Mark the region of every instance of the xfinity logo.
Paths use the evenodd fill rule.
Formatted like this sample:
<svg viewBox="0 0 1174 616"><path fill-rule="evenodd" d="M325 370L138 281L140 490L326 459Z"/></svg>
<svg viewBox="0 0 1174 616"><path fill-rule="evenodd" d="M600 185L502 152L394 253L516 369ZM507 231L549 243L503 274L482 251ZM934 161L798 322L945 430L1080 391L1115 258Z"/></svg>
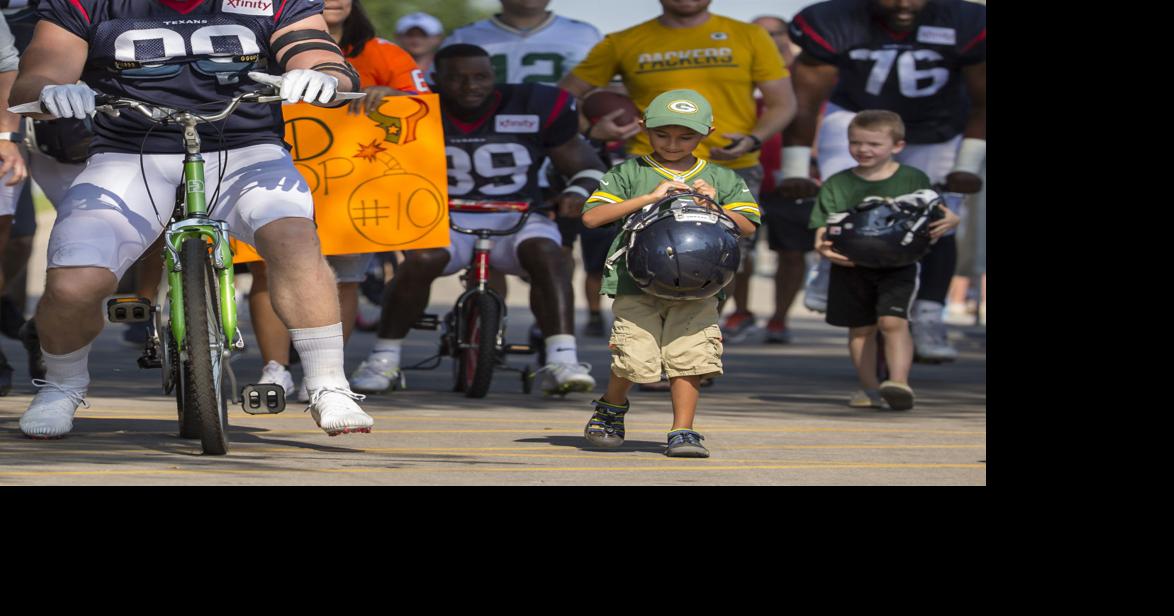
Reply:
<svg viewBox="0 0 1174 616"><path fill-rule="evenodd" d="M221 11L246 15L269 16L273 16L273 0L222 0Z"/></svg>
<svg viewBox="0 0 1174 616"><path fill-rule="evenodd" d="M539 133L540 122L539 115L531 115L499 115L496 119L496 132L501 133Z"/></svg>

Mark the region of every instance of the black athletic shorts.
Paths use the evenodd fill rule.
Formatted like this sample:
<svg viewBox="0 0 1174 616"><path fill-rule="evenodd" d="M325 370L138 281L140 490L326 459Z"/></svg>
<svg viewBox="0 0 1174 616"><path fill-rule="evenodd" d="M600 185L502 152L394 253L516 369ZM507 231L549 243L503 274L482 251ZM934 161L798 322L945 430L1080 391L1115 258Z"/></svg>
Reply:
<svg viewBox="0 0 1174 616"><path fill-rule="evenodd" d="M26 180L17 203L10 235L15 238L34 236L37 228L35 207L32 195L33 190L31 181Z"/></svg>
<svg viewBox="0 0 1174 616"><path fill-rule="evenodd" d="M909 313L919 285L919 264L915 264L904 267L888 269L876 269L860 267L844 267L832 265L829 283L826 320L831 325L843 327L862 327L876 325L880 317L885 316L909 319Z"/></svg>
<svg viewBox="0 0 1174 616"><path fill-rule="evenodd" d="M769 248L777 252L808 252L814 250L815 230L808 227L815 203L814 199L797 200L785 199L778 196L776 191L764 197L762 204L763 216L763 223L766 229Z"/></svg>

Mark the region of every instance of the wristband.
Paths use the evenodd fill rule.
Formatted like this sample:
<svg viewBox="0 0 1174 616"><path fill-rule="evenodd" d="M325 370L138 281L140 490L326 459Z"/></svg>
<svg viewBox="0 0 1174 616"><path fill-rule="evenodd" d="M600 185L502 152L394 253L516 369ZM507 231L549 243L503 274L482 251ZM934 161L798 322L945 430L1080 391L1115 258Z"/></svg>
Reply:
<svg viewBox="0 0 1174 616"><path fill-rule="evenodd" d="M808 178L810 174L811 154L812 148L804 146L790 146L782 148L782 176L785 178Z"/></svg>
<svg viewBox="0 0 1174 616"><path fill-rule="evenodd" d="M570 193L581 195L585 198L590 198L590 193L586 189L579 186L572 185L563 190L561 194L565 194Z"/></svg>
<svg viewBox="0 0 1174 616"><path fill-rule="evenodd" d="M958 152L955 164L951 172L964 172L979 175L986 158L986 139L967 138L962 141L961 146Z"/></svg>
<svg viewBox="0 0 1174 616"><path fill-rule="evenodd" d="M10 141L16 143L23 143L25 139L24 133L18 132L0 132L0 140L6 141Z"/></svg>

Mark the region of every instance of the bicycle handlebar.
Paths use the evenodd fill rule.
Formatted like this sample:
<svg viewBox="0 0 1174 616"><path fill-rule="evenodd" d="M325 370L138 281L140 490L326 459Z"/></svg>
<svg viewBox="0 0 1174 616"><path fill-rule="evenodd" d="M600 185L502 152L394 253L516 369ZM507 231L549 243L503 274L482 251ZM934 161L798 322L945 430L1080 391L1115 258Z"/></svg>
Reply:
<svg viewBox="0 0 1174 616"><path fill-rule="evenodd" d="M222 111L213 115L197 114L187 111L160 106L130 98L117 97L99 93L95 94L96 111L116 117L123 108L134 109L150 121L162 125L171 123L189 125L218 122L233 114L242 102L269 103L281 102L283 99L279 94L282 83L282 77L251 71L248 76L265 87L257 91L241 93L231 99ZM39 100L9 108L10 112L20 114L43 114L48 112ZM350 100L367 96L362 92L337 91L333 101Z"/></svg>
<svg viewBox="0 0 1174 616"><path fill-rule="evenodd" d="M551 206L547 204L529 209L529 202L483 202L452 199L450 203L450 212L476 214L509 213L520 213L521 215L515 225L508 229L500 230L478 229L468 229L456 224L450 216L450 229L462 234L492 237L506 236L515 234L523 228L531 214L552 210Z"/></svg>

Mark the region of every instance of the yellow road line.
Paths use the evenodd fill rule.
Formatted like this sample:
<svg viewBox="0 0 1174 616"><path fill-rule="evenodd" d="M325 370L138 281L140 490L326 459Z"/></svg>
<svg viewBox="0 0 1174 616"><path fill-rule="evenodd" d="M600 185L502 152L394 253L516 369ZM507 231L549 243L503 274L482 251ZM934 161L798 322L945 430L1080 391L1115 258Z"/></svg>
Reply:
<svg viewBox="0 0 1174 616"><path fill-rule="evenodd" d="M698 431L704 434L714 433L813 434L833 433L852 434L887 434L985 436L987 431L945 430L928 430L889 428L861 428L857 429L833 428L732 428L698 427ZM548 423L545 427L528 429L518 428L511 429L501 428L471 429L392 429L376 427L372 431L382 434L475 434L490 433L513 434L528 434L553 432L560 433L581 433L581 425L556 427ZM292 434L324 434L320 429L294 430L279 430L263 428L265 435ZM667 429L628 429L626 433L653 434L667 435ZM138 431L132 429L124 432L136 435L165 434L174 434L172 432ZM238 430L259 427L235 423L232 427ZM90 419L131 419L129 418L103 418L88 418ZM86 434L112 434L111 432Z"/></svg>
<svg viewBox="0 0 1174 616"><path fill-rule="evenodd" d="M233 450L234 454L283 453L358 453L447 454L467 455L480 453L486 455L524 455L538 457L562 457L557 450L547 454L537 453L529 454L506 454L497 452L537 451L549 451L549 446L541 446L520 448L364 448L341 452L317 451L298 446L252 447L246 444L236 444ZM730 447L727 451L746 449L759 451L766 450L953 450L973 449L986 450L986 444L971 445L814 445ZM0 455L12 456L45 454L51 456L78 455L128 455L141 454L176 455L198 450L198 445L193 445L189 448L176 447L171 450L139 449L99 450L76 450L32 449L24 451L3 451ZM584 455L589 456L604 453L654 453L646 451L589 449Z"/></svg>
<svg viewBox="0 0 1174 616"><path fill-rule="evenodd" d="M246 470L224 469L158 469L79 471L0 471L0 477L97 476L168 475L246 475L255 474L268 475L294 472L332 474L461 473L477 474L494 473L573 472L629 472L648 471L687 472L770 470L859 470L914 469L966 469L985 470L986 464L939 464L829 463L734 466L711 466L700 460L689 466L649 465L625 467L515 467L455 469L451 468L338 469L258 469Z"/></svg>

